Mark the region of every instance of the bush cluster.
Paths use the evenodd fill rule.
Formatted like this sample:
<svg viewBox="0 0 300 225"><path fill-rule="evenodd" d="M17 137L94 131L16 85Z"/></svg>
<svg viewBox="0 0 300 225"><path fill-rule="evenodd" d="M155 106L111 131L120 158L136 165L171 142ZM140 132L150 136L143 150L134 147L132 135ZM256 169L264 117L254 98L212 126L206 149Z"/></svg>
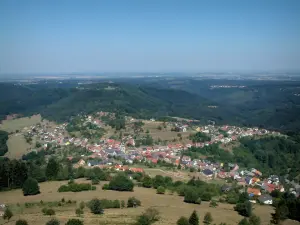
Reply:
<svg viewBox="0 0 300 225"><path fill-rule="evenodd" d="M84 191L95 190L96 188L97 187L90 185L92 184L86 183L70 183L67 185L63 185L59 187L58 192L79 192Z"/></svg>

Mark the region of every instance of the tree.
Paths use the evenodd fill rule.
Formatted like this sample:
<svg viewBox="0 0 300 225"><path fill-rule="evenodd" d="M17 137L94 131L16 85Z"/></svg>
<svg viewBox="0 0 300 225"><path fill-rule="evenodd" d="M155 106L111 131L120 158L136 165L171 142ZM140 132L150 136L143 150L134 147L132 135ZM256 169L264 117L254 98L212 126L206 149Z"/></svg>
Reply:
<svg viewBox="0 0 300 225"><path fill-rule="evenodd" d="M213 220L212 216L210 212L207 212L204 217L203 223L207 225L210 225L211 224Z"/></svg>
<svg viewBox="0 0 300 225"><path fill-rule="evenodd" d="M30 177L24 182L23 187L22 189L23 193L24 196L33 195L39 194L40 192L39 186L37 180Z"/></svg>
<svg viewBox="0 0 300 225"><path fill-rule="evenodd" d="M157 189L157 194L165 194L165 188L163 186L159 186Z"/></svg>
<svg viewBox="0 0 300 225"><path fill-rule="evenodd" d="M249 200L249 196L248 193L244 192L239 195L238 203L244 203L244 202Z"/></svg>
<svg viewBox="0 0 300 225"><path fill-rule="evenodd" d="M249 218L249 224L252 225L261 225L261 221L260 217L259 217L254 214L252 214Z"/></svg>
<svg viewBox="0 0 300 225"><path fill-rule="evenodd" d="M146 175L143 179L142 185L144 186L142 187L151 188L152 186L152 180L150 176Z"/></svg>
<svg viewBox="0 0 300 225"><path fill-rule="evenodd" d="M189 220L185 217L183 216L178 219L176 224L179 225L190 225Z"/></svg>
<svg viewBox="0 0 300 225"><path fill-rule="evenodd" d="M46 224L47 225L60 225L60 222L56 219L52 218L54 219L49 220Z"/></svg>
<svg viewBox="0 0 300 225"><path fill-rule="evenodd" d="M284 204L280 205L277 205L275 208L275 212L271 214L271 223L274 224L281 224L281 222L288 218L289 211L286 205Z"/></svg>
<svg viewBox="0 0 300 225"><path fill-rule="evenodd" d="M237 224L240 225L250 225L247 219L248 218L244 218Z"/></svg>
<svg viewBox="0 0 300 225"><path fill-rule="evenodd" d="M28 225L27 221L22 219L20 219L16 221L15 225Z"/></svg>
<svg viewBox="0 0 300 225"><path fill-rule="evenodd" d="M81 220L77 219L69 219L66 224L67 225L84 225L84 224Z"/></svg>
<svg viewBox="0 0 300 225"><path fill-rule="evenodd" d="M194 210L189 219L189 224L192 225L199 225L199 218L197 212Z"/></svg>
<svg viewBox="0 0 300 225"><path fill-rule="evenodd" d="M59 165L57 161L53 157L49 159L46 169L46 175L47 179L52 180L56 178L59 171Z"/></svg>
<svg viewBox="0 0 300 225"><path fill-rule="evenodd" d="M184 202L198 204L202 203L201 202L201 200L197 192L194 188L187 188L184 192Z"/></svg>
<svg viewBox="0 0 300 225"><path fill-rule="evenodd" d="M104 212L103 208L101 204L101 201L98 199L96 198L92 200L89 203L89 207L92 213L97 214L103 214Z"/></svg>
<svg viewBox="0 0 300 225"><path fill-rule="evenodd" d="M4 212L3 217L4 220L8 220L9 221L13 215L13 214L9 208L6 208Z"/></svg>
<svg viewBox="0 0 300 225"><path fill-rule="evenodd" d="M252 206L251 202L247 201L243 203L237 203L235 207L234 206L234 210L238 212L239 214L243 216L248 217L252 215Z"/></svg>
<svg viewBox="0 0 300 225"><path fill-rule="evenodd" d="M164 177L160 175L156 175L153 179L152 184L153 182L153 186L155 189L159 187L160 186L165 186L165 181Z"/></svg>
<svg viewBox="0 0 300 225"><path fill-rule="evenodd" d="M75 210L75 214L79 217L83 214L83 210L81 208L78 208Z"/></svg>
<svg viewBox="0 0 300 225"><path fill-rule="evenodd" d="M133 191L134 184L133 183L126 175L122 174L119 174L112 178L112 179L109 183L109 188L110 190L123 191Z"/></svg>

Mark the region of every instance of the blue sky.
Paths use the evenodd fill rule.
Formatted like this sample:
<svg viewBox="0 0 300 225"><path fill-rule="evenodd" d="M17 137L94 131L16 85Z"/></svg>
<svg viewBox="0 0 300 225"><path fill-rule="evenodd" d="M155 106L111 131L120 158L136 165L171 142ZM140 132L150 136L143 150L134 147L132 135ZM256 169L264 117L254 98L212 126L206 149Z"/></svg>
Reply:
<svg viewBox="0 0 300 225"><path fill-rule="evenodd" d="M25 0L0 0L0 73L67 73L76 72L80 73L99 72L186 72L256 70L300 70L300 0L210 0L204 1L180 0L119 0L99 1L87 0Z"/></svg>

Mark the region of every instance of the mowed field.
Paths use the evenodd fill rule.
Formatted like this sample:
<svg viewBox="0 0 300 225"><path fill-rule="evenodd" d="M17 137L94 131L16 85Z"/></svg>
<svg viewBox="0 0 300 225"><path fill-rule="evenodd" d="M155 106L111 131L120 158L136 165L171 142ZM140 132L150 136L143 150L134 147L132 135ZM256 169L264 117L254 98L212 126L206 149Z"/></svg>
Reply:
<svg viewBox="0 0 300 225"><path fill-rule="evenodd" d="M8 151L5 155L5 157L7 157L11 159L19 159L23 156L21 155L28 153L28 148L29 150L32 146L26 142L25 138L24 137L21 133L19 133L10 135L9 134L9 138L7 142L8 150Z"/></svg>
<svg viewBox="0 0 300 225"><path fill-rule="evenodd" d="M41 116L39 115L34 115L30 117L24 117L16 119L10 120L6 120L2 121L2 124L0 124L0 130L3 130L9 132L14 132L17 130L21 130L22 128L34 125L40 122L41 122Z"/></svg>
<svg viewBox="0 0 300 225"><path fill-rule="evenodd" d="M42 215L41 211L42 207L25 208L23 204L26 202L55 201L59 201L63 198L67 200L76 200L78 205L80 201L88 201L94 198L104 198L112 200L118 199L127 201L128 197L134 196L141 200L142 206L137 208L111 209L106 209L103 215L94 215L90 213L88 208L84 208L84 214L82 219L85 225L104 224L132 224L135 218L143 212L147 207L153 207L160 211L161 220L154 224L176 224L176 220L181 216L189 216L194 209L199 213L201 222L206 212L211 212L214 219L214 223L226 222L228 224L237 224L242 218L233 209L233 205L225 204L221 204L216 208L210 208L208 202L204 202L200 205L190 204L183 203L183 198L175 194L171 195L157 195L154 189L150 189L135 187L133 192L125 192L105 191L101 189L101 185L97 185L97 190L93 191L73 193L72 192L58 193L57 190L60 185L68 183L66 181L46 182L40 184L41 195L23 197L21 190L16 190L0 193L0 197L1 203L12 204L14 216L11 221L6 224L11 225L15 224L15 220L21 218L26 219L30 224L39 225L44 225L51 217ZM65 224L68 219L73 218L78 218L75 214L75 210L77 206L73 205L67 206L54 207L56 213L55 217L61 221L61 224ZM270 214L272 211L272 207L268 206L255 205L254 211L262 220L262 224L269 224ZM299 224L298 222L287 220L284 224L288 225ZM19 202L20 206L15 205ZM4 222L0 220L0 223Z"/></svg>
<svg viewBox="0 0 300 225"><path fill-rule="evenodd" d="M22 133L21 132L9 135L9 138L7 142L8 148L8 152L4 155L7 157L13 159L15 158L18 159L22 157L22 155L28 153L27 149L28 149L32 146L27 143ZM34 115L31 117L24 117L16 119L2 121L2 123L0 126L0 130L3 130L9 132L16 132L17 130L21 131L24 127L29 127L36 124L41 122L41 116L39 115Z"/></svg>
<svg viewBox="0 0 300 225"><path fill-rule="evenodd" d="M172 141L174 138L177 139L177 143L179 141L179 137L176 135L181 134L182 138L182 141L179 142L184 143L185 143L189 141L188 138L191 133L195 133L195 131L180 132L176 132L169 130L171 129L170 127L164 128L163 126L163 122L153 121L143 121L145 125L143 127L145 133L148 129L150 134L154 140L157 140L159 137L161 140L165 140ZM160 125L162 128L162 130L157 129Z"/></svg>

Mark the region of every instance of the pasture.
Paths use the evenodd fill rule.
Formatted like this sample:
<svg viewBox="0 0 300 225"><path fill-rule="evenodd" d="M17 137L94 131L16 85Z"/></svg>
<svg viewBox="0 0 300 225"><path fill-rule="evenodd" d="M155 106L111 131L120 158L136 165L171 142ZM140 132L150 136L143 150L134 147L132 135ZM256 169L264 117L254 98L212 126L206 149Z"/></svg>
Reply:
<svg viewBox="0 0 300 225"><path fill-rule="evenodd" d="M85 225L100 224L132 224L135 218L143 212L147 207L153 207L160 211L161 220L155 223L156 225L170 224L176 224L176 220L181 216L189 216L194 209L198 212L202 224L204 214L211 211L214 221L212 222L218 224L222 222L229 224L237 224L243 217L233 210L233 205L225 204L221 204L216 208L210 208L208 202L202 202L202 205L188 204L183 202L183 198L174 194L157 195L155 189L150 189L135 187L133 192L127 192L105 191L100 188L104 182L97 186L97 190L93 191L80 192L76 193L68 192L61 193L57 192L59 186L68 182L66 181L43 182L40 185L41 194L34 196L24 197L21 190L14 190L0 193L1 203L5 203L11 205L14 215L10 222L5 224L10 225L15 224L15 221L20 218L25 219L31 224L40 225L44 225L51 217L43 215L41 211L42 207L37 206L28 208L24 206L24 202L39 202L43 200L44 204L49 201L59 201L63 198L66 200L76 200L78 205L80 201L88 201L95 197L113 200L117 199L127 201L128 198L134 196L141 200L142 206L137 208L111 209L106 209L103 215L97 215L91 214L87 206L84 210L84 214L81 218ZM76 205L70 205L68 206L58 206L53 208L56 212L55 217L62 222L60 223L64 225L69 218L78 218L75 214ZM262 224L269 224L270 214L272 211L272 207L268 206L254 205L254 213L261 217ZM288 225L300 224L299 223L288 220L283 224ZM0 218L0 223L4 222Z"/></svg>
<svg viewBox="0 0 300 225"><path fill-rule="evenodd" d="M9 138L7 142L8 150L8 151L5 155L5 157L7 157L11 159L19 159L23 156L21 155L28 153L28 148L29 150L32 146L26 142L25 138L24 137L21 133L19 133L10 135L9 134Z"/></svg>
<svg viewBox="0 0 300 225"><path fill-rule="evenodd" d="M17 130L21 130L22 128L34 125L41 122L41 116L39 115L34 115L30 117L24 117L11 120L6 120L2 121L2 124L0 124L0 130L3 130L9 132L16 132Z"/></svg>

